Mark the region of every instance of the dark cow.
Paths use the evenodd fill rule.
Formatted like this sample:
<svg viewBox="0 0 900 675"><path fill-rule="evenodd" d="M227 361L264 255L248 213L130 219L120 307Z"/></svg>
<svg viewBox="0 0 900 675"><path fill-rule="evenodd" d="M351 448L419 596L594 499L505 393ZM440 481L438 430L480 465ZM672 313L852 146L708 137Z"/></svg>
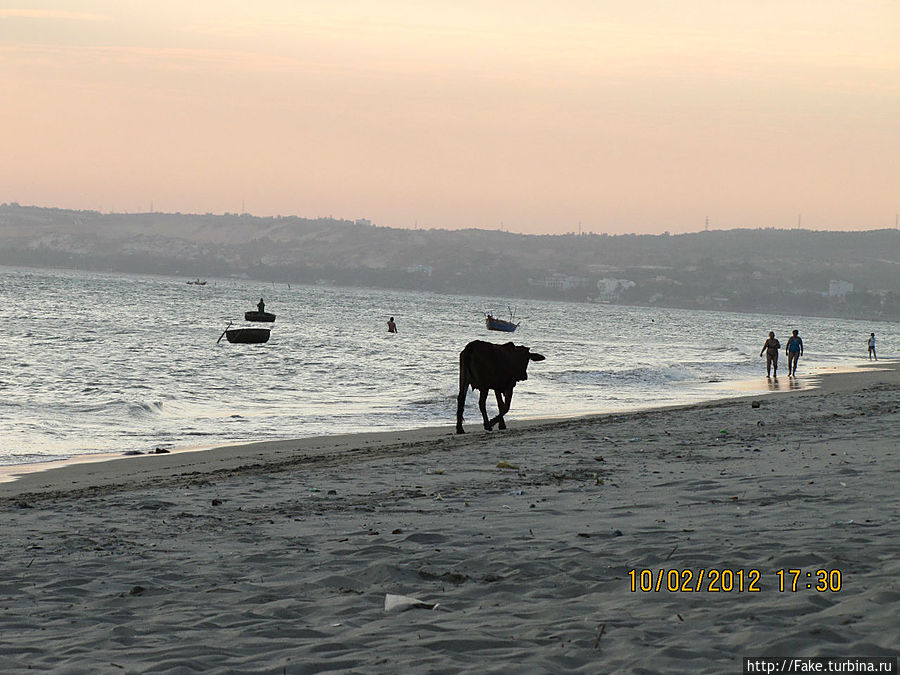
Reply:
<svg viewBox="0 0 900 675"><path fill-rule="evenodd" d="M530 353L529 347L513 345L512 341L501 345L478 340L469 343L460 354L460 385L458 397L456 433L460 434L464 433L462 423L465 401L469 387L479 390L479 407L483 417L485 430L491 430L496 423L501 430L506 428L503 417L509 410L515 382L527 379L527 368L529 361L542 361L546 357L537 353ZM499 411L497 416L489 420L486 410L486 400L490 388L495 391Z"/></svg>

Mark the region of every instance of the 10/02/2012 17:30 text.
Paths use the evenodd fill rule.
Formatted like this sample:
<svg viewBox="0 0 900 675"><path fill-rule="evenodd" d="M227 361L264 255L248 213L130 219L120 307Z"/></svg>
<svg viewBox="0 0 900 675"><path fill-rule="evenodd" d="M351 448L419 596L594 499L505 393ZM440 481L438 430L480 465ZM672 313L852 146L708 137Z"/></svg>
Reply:
<svg viewBox="0 0 900 675"><path fill-rule="evenodd" d="M632 569L628 571L631 592L760 592L767 589L763 582L763 573L758 569L704 568L696 569L661 568L656 570L648 569ZM769 575L777 580L777 591L782 592L796 592L805 590L819 592L838 592L842 589L843 577L842 571L821 569L807 571L799 569L780 569Z"/></svg>

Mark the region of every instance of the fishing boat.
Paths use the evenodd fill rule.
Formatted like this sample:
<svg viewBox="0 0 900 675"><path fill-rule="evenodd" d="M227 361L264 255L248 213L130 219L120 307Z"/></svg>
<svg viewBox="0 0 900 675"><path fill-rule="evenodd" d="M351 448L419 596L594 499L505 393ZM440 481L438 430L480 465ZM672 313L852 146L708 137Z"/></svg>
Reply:
<svg viewBox="0 0 900 675"><path fill-rule="evenodd" d="M274 322L276 317L275 314L263 311L247 311L244 315L245 320L251 322Z"/></svg>
<svg viewBox="0 0 900 675"><path fill-rule="evenodd" d="M239 329L226 329L225 335L229 343L252 344L256 344L268 342L270 335L270 329L265 328L241 328Z"/></svg>
<svg viewBox="0 0 900 675"><path fill-rule="evenodd" d="M486 326L488 330L511 332L515 331L520 324L515 322L501 319L495 317L490 314L486 314ZM511 314L511 319L513 318Z"/></svg>
<svg viewBox="0 0 900 675"><path fill-rule="evenodd" d="M185 283L189 285L195 285L204 286L208 283L207 282L206 280L201 280L198 278L195 280L190 280Z"/></svg>
<svg viewBox="0 0 900 675"><path fill-rule="evenodd" d="M226 337L229 343L252 344L258 344L268 342L270 335L270 329L266 328L230 328L233 324L230 320L226 328L217 340L217 345L223 337Z"/></svg>

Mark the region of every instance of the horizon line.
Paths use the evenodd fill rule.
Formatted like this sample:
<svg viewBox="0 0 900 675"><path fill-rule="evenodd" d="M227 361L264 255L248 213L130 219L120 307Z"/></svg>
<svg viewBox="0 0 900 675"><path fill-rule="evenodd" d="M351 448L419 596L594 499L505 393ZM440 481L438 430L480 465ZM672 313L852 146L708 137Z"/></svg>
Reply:
<svg viewBox="0 0 900 675"><path fill-rule="evenodd" d="M425 226L405 227L397 225L381 225L365 217L356 218L338 217L331 215L321 215L313 217L294 214L256 215L247 211L241 212L177 212L160 211L152 208L148 211L105 211L101 209L75 208L29 204L23 205L16 201L0 202L0 207L11 207L41 209L97 214L105 216L135 216L158 215L164 216L229 217L279 220L293 218L312 221L321 220L330 220L352 224L364 224L371 227L407 231L444 231L451 232L478 231L530 237L550 237L627 236L670 237L718 232L771 230L788 232L845 233L865 233L885 231L900 231L900 224L862 229L817 229L806 226L739 226L709 229L708 217L701 229L672 233L667 230L663 232L655 233L633 231L615 233L582 229L583 223L578 223L578 230L562 232L547 232L535 233L511 231L505 223L496 228L472 226L451 227L447 226Z"/></svg>

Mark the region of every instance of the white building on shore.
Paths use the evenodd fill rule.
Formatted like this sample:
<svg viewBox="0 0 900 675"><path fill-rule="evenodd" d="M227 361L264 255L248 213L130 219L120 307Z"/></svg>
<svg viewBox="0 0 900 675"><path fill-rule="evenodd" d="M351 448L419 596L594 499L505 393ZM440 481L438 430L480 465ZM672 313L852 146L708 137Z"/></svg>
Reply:
<svg viewBox="0 0 900 675"><path fill-rule="evenodd" d="M854 287L853 283L840 280L830 280L829 283L828 296L832 298L841 298L848 294L853 292Z"/></svg>

